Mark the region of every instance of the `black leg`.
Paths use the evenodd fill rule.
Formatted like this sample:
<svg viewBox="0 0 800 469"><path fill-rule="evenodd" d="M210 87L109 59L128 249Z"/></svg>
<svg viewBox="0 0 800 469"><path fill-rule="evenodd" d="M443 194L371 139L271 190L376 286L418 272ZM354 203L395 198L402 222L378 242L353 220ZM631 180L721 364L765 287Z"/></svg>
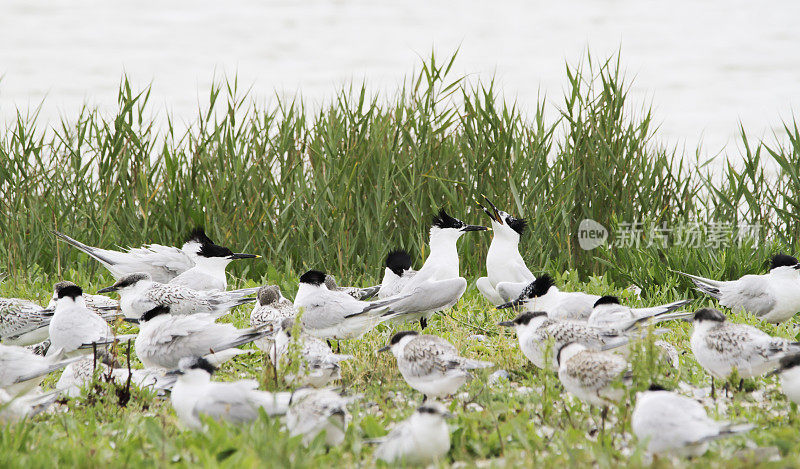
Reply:
<svg viewBox="0 0 800 469"><path fill-rule="evenodd" d="M420 320L420 325L422 330L424 330L427 326L427 320L425 317L421 317Z"/></svg>
<svg viewBox="0 0 800 469"><path fill-rule="evenodd" d="M744 387L744 379L742 378L739 383L738 390L741 393L743 391Z"/></svg>
<svg viewBox="0 0 800 469"><path fill-rule="evenodd" d="M424 394L423 396L423 400L422 403L424 404L427 400L428 396L427 398L427 395Z"/></svg>
<svg viewBox="0 0 800 469"><path fill-rule="evenodd" d="M603 406L601 410L601 434L604 435L605 427L605 423L607 416L608 411L608 407L607 406Z"/></svg>
<svg viewBox="0 0 800 469"><path fill-rule="evenodd" d="M328 338L326 341L326 342L329 347L330 348L332 349L333 347L331 342Z"/></svg>
<svg viewBox="0 0 800 469"><path fill-rule="evenodd" d="M711 380L711 396L715 401L716 397L715 381L712 375Z"/></svg>

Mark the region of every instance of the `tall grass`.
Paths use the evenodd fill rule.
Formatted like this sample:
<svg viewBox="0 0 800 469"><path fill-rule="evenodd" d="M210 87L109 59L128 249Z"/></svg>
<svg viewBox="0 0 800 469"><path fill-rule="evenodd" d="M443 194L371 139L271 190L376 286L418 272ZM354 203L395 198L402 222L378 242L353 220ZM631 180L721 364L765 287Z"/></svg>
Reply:
<svg viewBox="0 0 800 469"><path fill-rule="evenodd" d="M365 85L343 87L332 102L316 112L306 108L301 100L278 100L266 107L257 105L235 80L220 82L211 89L208 102L186 132L177 131L170 116L150 117L149 88L138 91L123 77L116 114L109 117L89 108L51 128L42 128L38 118L21 116L0 137L0 268L16 276L30 272L56 277L84 257L54 241L49 230L58 229L88 243L105 247L179 243L192 226L203 225L215 240L238 250L260 252L268 262L239 265L239 272L255 279L271 272L296 272L309 267L324 268L347 279L379 276L385 252L400 245L422 258L430 216L440 205L472 223L489 222L473 203L481 193L531 221L521 249L533 269L573 269L583 276L606 271L617 282L640 282L658 278L666 263L702 272L721 256L745 261L742 268L754 268L771 249L796 250L800 236L800 133L796 121L785 125L789 146L750 142L742 129L743 155L732 155L730 162L704 164L659 142L657 124L648 106L633 102L618 56L601 62L589 56L576 66L566 66L566 90L559 104L542 98L528 114L504 99L492 83L474 83L452 74L455 55L442 62L432 55L393 97L370 94ZM761 224L763 243L721 250L645 247L635 250L609 247L583 252L576 239L578 223L588 217L614 231L621 223L640 222L647 226L675 225L687 220ZM489 235L471 234L462 250L464 267L478 274Z"/></svg>

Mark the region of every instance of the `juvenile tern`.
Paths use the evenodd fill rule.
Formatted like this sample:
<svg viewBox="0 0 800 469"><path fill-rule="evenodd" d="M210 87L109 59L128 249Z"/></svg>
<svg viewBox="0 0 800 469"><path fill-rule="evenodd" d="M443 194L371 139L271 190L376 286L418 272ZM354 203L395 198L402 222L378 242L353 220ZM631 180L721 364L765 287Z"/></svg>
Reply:
<svg viewBox="0 0 800 469"><path fill-rule="evenodd" d="M519 297L524 288L536 279L528 268L519 252L519 241L526 227L526 220L518 219L499 209L484 195L485 200L491 207L491 211L479 203L478 204L491 219L493 236L486 259L487 276L479 278L476 283L478 290L495 306L511 301Z"/></svg>
<svg viewBox="0 0 800 469"><path fill-rule="evenodd" d="M352 419L346 407L362 396L342 396L330 389L321 389L301 388L292 393L288 411L286 413L286 424L291 436L302 435L302 441L307 445L313 441L320 433L325 432L325 443L329 446L338 446L344 441L347 428Z"/></svg>
<svg viewBox="0 0 800 469"><path fill-rule="evenodd" d="M257 301L250 313L250 323L251 327L258 327L269 326L276 331L280 327L284 320L294 318L296 314L293 302L283 297L280 288L276 285L268 285L260 288L257 293ZM273 353L273 341L271 337L265 337L254 341L255 345L261 350L269 353Z"/></svg>
<svg viewBox="0 0 800 469"><path fill-rule="evenodd" d="M208 416L215 420L239 424L248 423L258 418L260 408L269 416L282 415L287 412L291 394L287 392L273 393L258 390L258 383L253 380L245 380L230 382L219 382L211 381L211 375L217 369L205 359L188 357L181 360L177 372L179 376L171 392L172 405L181 423L194 430L203 430L203 425L200 416Z"/></svg>
<svg viewBox="0 0 800 469"><path fill-rule="evenodd" d="M683 457L700 457L707 451L709 442L721 438L732 436L750 431L755 426L747 424L734 424L709 418L703 406L695 400L665 390L657 386L651 386L649 391L638 393L631 419L631 425L634 435L641 441L647 443L647 452L651 454L670 454Z"/></svg>
<svg viewBox="0 0 800 469"><path fill-rule="evenodd" d="M623 387L614 384L621 381L629 383L632 377L629 368L628 362L618 354L591 350L579 343L573 342L563 346L558 350L557 359L559 364L558 377L565 389L583 402L600 407L604 407L623 398L625 391Z"/></svg>
<svg viewBox="0 0 800 469"><path fill-rule="evenodd" d="M800 352L800 343L777 337L773 337L750 325L730 323L723 313L713 308L702 308L695 313L693 321L693 330L690 340L691 349L698 363L714 378L726 378L736 369L740 378L747 378L759 376L776 368L780 358L788 353Z"/></svg>
<svg viewBox="0 0 800 469"><path fill-rule="evenodd" d="M390 350L395 357L399 371L409 386L422 393L425 401L428 397L444 397L452 394L471 378L471 370L487 368L494 365L490 362L471 359L460 356L457 349L446 340L440 337L429 335L421 335L414 331L397 332L391 339L390 343L378 351Z"/></svg>
<svg viewBox="0 0 800 469"><path fill-rule="evenodd" d="M398 295L410 280L417 272L412 267L412 259L409 253L403 250L392 250L386 257L384 274L378 294L378 298L383 299Z"/></svg>
<svg viewBox="0 0 800 469"><path fill-rule="evenodd" d="M364 288L348 286L339 286L336 281L335 277L329 274L325 277L325 284L328 289L332 291L337 291L346 293L356 299L364 301L372 298L376 296L380 289L380 285L373 286Z"/></svg>
<svg viewBox="0 0 800 469"><path fill-rule="evenodd" d="M282 321L274 338L274 350L268 350L270 359L275 366L283 368L287 365L286 361L292 339L296 340L298 356L300 361L297 375L286 376L286 381L294 385L309 386L320 388L337 379L341 379L340 363L353 358L352 356L333 353L329 346L323 341L300 331L295 338L293 330L294 326L294 320L290 318Z"/></svg>
<svg viewBox="0 0 800 469"><path fill-rule="evenodd" d="M392 307L404 296L372 302L366 302L360 301L343 292L329 290L324 283L326 277L325 272L310 270L301 276L298 290L294 302L295 309L301 313L300 322L305 332L313 336L324 339L347 339L359 337L382 322L392 317Z"/></svg>
<svg viewBox="0 0 800 469"><path fill-rule="evenodd" d="M407 419L397 425L384 437L369 442L381 444L374 452L376 459L391 463L422 465L432 464L442 460L448 452L451 446L450 433L446 420L453 417L444 405L437 402L429 401L422 405Z"/></svg>
<svg viewBox="0 0 800 469"><path fill-rule="evenodd" d="M772 259L769 273L761 275L746 275L737 280L729 281L719 281L680 272L675 272L690 278L694 283L698 290L718 300L720 304L736 311L744 311L754 314L764 321L772 323L781 323L793 317L800 309L800 264L796 258L783 254L777 254Z"/></svg>
<svg viewBox="0 0 800 469"><path fill-rule="evenodd" d="M502 309L511 307L524 306L524 311L542 311L547 312L549 317L556 319L573 320L587 320L591 314L595 303L601 298L597 295L592 295L581 292L562 292L556 287L553 279L548 274L543 274L528 285L514 301L500 305L497 309Z"/></svg>
<svg viewBox="0 0 800 469"><path fill-rule="evenodd" d="M628 344L630 338L615 331L608 331L579 322L554 320L549 318L546 312L524 312L513 320L498 323L498 325L515 328L521 352L537 367L554 369L558 367L556 352L563 346L570 343L578 343L594 350L608 350L624 346ZM547 361L548 352L550 357Z"/></svg>
<svg viewBox="0 0 800 469"><path fill-rule="evenodd" d="M27 300L12 298L0 298L0 341L6 344L24 346L33 345L46 340L49 334L48 327L53 314L53 310L45 310L37 304Z"/></svg>
<svg viewBox="0 0 800 469"><path fill-rule="evenodd" d="M800 353L795 353L782 357L779 361L779 367L769 374L778 374L780 378L781 388L782 391L793 403L800 404Z"/></svg>
<svg viewBox="0 0 800 469"><path fill-rule="evenodd" d="M136 354L144 365L149 368L175 369L184 357L199 357L209 353L219 352L251 342L272 332L270 327L238 329L231 324L214 322L214 317L208 314L176 315L171 314L168 306L157 306L140 318L140 330L135 342Z"/></svg>
<svg viewBox="0 0 800 469"><path fill-rule="evenodd" d="M153 281L148 273L134 273L122 277L114 285L101 289L97 293L117 292L120 296L120 307L123 314L128 318L136 319L146 312L160 305L169 307L171 314L180 315L199 314L203 313L212 315L216 318L223 316L232 308L255 301L256 298L248 296L257 293L258 288L250 288L228 291L202 291L194 290L184 286L172 284L165 284Z"/></svg>

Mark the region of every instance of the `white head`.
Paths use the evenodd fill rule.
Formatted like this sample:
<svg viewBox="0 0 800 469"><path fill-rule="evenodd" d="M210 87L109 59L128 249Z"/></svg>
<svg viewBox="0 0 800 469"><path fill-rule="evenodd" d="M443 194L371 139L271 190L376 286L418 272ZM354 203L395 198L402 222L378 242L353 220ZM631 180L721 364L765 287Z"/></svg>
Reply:
<svg viewBox="0 0 800 469"><path fill-rule="evenodd" d="M433 217L430 233L431 243L438 240L449 241L455 243L464 233L472 231L487 231L488 227L473 225L467 225L462 221L451 216L442 207L438 214Z"/></svg>
<svg viewBox="0 0 800 469"><path fill-rule="evenodd" d="M571 358L588 349L583 345L576 342L572 342L564 344L558 351L557 358L558 367L561 367L571 359Z"/></svg>
<svg viewBox="0 0 800 469"><path fill-rule="evenodd" d="M404 348L409 342L419 336L419 333L415 331L402 331L393 335L388 345L378 350L380 352L390 350L395 357L401 355Z"/></svg>
<svg viewBox="0 0 800 469"><path fill-rule="evenodd" d="M800 278L800 264L795 257L780 253L776 255L771 259L770 274L777 276L785 277Z"/></svg>
<svg viewBox="0 0 800 469"><path fill-rule="evenodd" d="M491 208L491 210L479 203L478 204L491 219L492 227L494 239L505 240L517 244L525 230L527 223L525 219L519 219L515 218L506 212L499 210L486 196L482 196Z"/></svg>
<svg viewBox="0 0 800 469"><path fill-rule="evenodd" d="M113 285L99 290L98 293L118 292L121 296L128 294L135 293L150 287L154 283L150 274L141 272L126 275L122 277Z"/></svg>

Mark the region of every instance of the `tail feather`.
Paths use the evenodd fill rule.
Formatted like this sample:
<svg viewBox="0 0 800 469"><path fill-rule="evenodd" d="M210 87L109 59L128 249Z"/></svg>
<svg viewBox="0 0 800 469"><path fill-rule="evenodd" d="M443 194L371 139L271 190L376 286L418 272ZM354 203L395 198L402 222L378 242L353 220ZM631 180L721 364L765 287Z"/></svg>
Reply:
<svg viewBox="0 0 800 469"><path fill-rule="evenodd" d="M83 356L79 356L64 360L53 363L49 365L44 369L24 375L17 377L16 383L24 382L33 379L43 376L63 368L72 363L83 359Z"/></svg>
<svg viewBox="0 0 800 469"><path fill-rule="evenodd" d="M102 250L84 244L60 232L53 230L52 233L57 237L71 245L107 266L113 266L115 262L102 254Z"/></svg>
<svg viewBox="0 0 800 469"><path fill-rule="evenodd" d="M710 279L674 270L672 271L684 276L692 280L695 285L697 290L703 293L710 295L716 299L720 299L720 291L719 289L724 282Z"/></svg>
<svg viewBox="0 0 800 469"><path fill-rule="evenodd" d="M375 297L378 293L381 287L380 283L379 285L363 288L358 291L358 299L364 301Z"/></svg>
<svg viewBox="0 0 800 469"><path fill-rule="evenodd" d="M235 348L261 338L267 335L271 334L272 330L254 329L249 329L236 339L230 342L215 347L210 353L217 354L222 351L229 349Z"/></svg>
<svg viewBox="0 0 800 469"><path fill-rule="evenodd" d="M755 428L755 425L751 424L735 424L729 423L722 427L718 433L714 435L711 435L700 440L698 443L709 442L718 439L736 435L748 432Z"/></svg>

